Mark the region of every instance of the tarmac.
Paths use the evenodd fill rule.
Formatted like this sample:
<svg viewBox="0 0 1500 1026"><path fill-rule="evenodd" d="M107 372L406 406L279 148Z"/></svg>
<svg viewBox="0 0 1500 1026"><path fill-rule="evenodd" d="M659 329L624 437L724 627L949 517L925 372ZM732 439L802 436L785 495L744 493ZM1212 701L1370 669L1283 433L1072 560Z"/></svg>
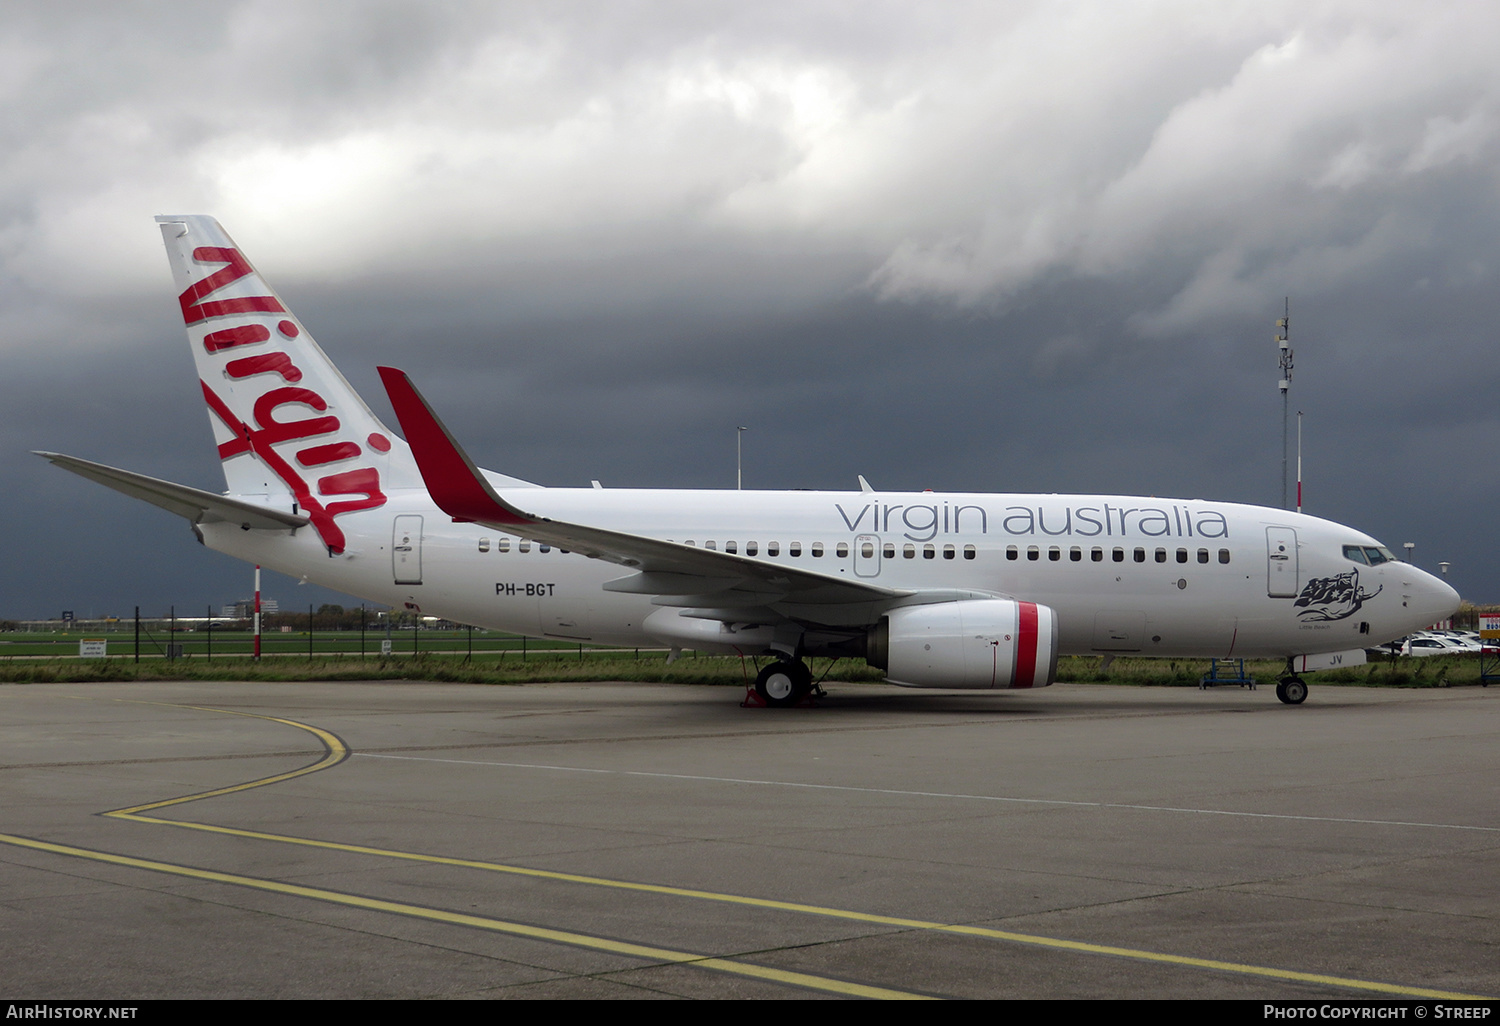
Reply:
<svg viewBox="0 0 1500 1026"><path fill-rule="evenodd" d="M1402 690L1317 685L1302 707L1282 706L1269 690L1059 685L1032 692L954 693L832 683L815 708L742 708L739 688L617 683L487 686L416 682L43 684L0 686L0 991L12 999L291 998L1202 998L1433 1001L1500 995L1500 689Z"/></svg>

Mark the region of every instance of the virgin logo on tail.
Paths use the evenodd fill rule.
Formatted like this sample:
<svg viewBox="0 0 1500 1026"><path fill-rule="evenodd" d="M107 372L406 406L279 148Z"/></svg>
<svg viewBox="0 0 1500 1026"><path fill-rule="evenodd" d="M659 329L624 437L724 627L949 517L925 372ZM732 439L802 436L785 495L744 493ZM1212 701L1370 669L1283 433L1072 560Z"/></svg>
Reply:
<svg viewBox="0 0 1500 1026"><path fill-rule="evenodd" d="M227 266L197 282L184 291L179 298L186 324L190 325L208 318L248 312L287 312L277 299L269 296L243 297L203 303L205 297L252 273L253 269L236 249L215 247L197 247L193 253L194 259L203 262L224 262Z"/></svg>
<svg viewBox="0 0 1500 1026"><path fill-rule="evenodd" d="M350 460L363 454L358 442L326 438L340 431L340 420L332 414L294 419L282 413L283 406L304 407L323 415L330 405L316 390L302 385L303 373L284 350L243 354L244 348L263 345L272 339L272 330L258 320L214 329L202 338L206 352L230 355L223 368L227 377L237 380L264 378L266 388L252 403L253 426L240 418L206 380L201 383L208 406L236 437L218 447L223 461L248 452L259 459L283 481L331 553L344 552L346 537L334 521L341 514L380 507L387 502L376 467L358 467L316 479L316 497L302 473L272 447L285 443L318 438L320 442L295 451L294 461L305 469ZM193 260L227 265L191 285L179 297L185 323L189 326L208 319L248 314L286 314L286 309L273 295L211 299L207 298L254 272L236 248L200 247L193 250ZM278 335L290 342L301 332L291 320L280 320L274 327ZM377 452L389 452L392 443L383 434L371 433L364 443ZM326 497L359 496L326 502Z"/></svg>

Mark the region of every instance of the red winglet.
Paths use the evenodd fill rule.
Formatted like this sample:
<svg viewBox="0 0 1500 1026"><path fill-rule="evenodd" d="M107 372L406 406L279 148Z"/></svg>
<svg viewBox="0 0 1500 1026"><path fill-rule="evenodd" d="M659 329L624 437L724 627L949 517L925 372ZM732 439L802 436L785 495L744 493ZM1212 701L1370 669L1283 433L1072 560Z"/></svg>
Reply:
<svg viewBox="0 0 1500 1026"><path fill-rule="evenodd" d="M499 497L403 372L395 368L377 367L378 371L430 495L439 508L459 522L479 522L497 525L524 525L538 522Z"/></svg>

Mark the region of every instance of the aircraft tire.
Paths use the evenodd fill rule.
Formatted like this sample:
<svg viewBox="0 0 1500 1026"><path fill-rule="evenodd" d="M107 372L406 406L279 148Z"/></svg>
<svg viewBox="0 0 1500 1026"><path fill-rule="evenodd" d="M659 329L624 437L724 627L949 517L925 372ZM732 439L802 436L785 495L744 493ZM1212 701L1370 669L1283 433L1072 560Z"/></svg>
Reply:
<svg viewBox="0 0 1500 1026"><path fill-rule="evenodd" d="M794 705L808 693L811 683L811 672L799 661L783 661L771 663L758 674L755 683L756 692L769 707L788 707Z"/></svg>
<svg viewBox="0 0 1500 1026"><path fill-rule="evenodd" d="M1290 677L1278 682L1276 692L1278 699L1287 705L1299 705L1306 699L1308 692L1307 684L1298 677Z"/></svg>

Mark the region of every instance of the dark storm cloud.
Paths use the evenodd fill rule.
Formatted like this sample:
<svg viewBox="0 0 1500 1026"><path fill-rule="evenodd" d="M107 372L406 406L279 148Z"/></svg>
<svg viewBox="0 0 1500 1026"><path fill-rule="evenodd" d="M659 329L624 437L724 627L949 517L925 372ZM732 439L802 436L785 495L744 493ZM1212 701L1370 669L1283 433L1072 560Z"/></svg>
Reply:
<svg viewBox="0 0 1500 1026"><path fill-rule="evenodd" d="M885 487L1120 491L1279 502L1281 424L1271 323L1290 294L1297 361L1292 410L1306 409L1309 509L1454 564L1455 583L1472 599L1500 598L1489 514L1500 494L1483 456L1493 439L1500 120L1500 17L1479 5L1281 4L319 4L251 2L219 5L8 5L0 43L0 324L4 523L24 543L0 615L33 615L70 607L215 603L244 594L247 572L194 544L182 522L61 473L23 451L49 447L208 488L220 483L152 213L217 215L376 409L385 409L373 366L406 366L483 464L543 483L726 486L733 480L734 426L744 423L746 482L758 487L851 487L858 472Z"/></svg>

